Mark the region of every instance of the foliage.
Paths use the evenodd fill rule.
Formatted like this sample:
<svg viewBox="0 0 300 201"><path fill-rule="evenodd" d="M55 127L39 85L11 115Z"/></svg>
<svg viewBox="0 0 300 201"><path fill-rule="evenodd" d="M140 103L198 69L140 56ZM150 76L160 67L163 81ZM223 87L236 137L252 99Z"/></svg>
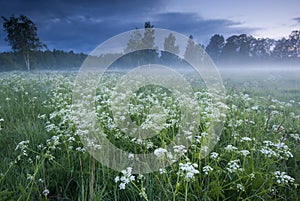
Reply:
<svg viewBox="0 0 300 201"><path fill-rule="evenodd" d="M206 47L206 51L210 56L213 60L219 60L223 49L225 44L225 41L223 36L218 34L214 34L216 35L212 36L209 43Z"/></svg>
<svg viewBox="0 0 300 201"><path fill-rule="evenodd" d="M30 70L30 55L29 55L31 51L38 50L43 48L46 47L43 43L41 43L37 35L37 28L35 24L27 17L23 15L19 17L14 17L13 15L8 19L2 16L3 21L4 19L3 26L4 30L7 32L7 36L5 40L8 41L13 51L20 52L21 52L24 57L27 69Z"/></svg>
<svg viewBox="0 0 300 201"><path fill-rule="evenodd" d="M48 51L37 51L31 52L32 59L31 62L31 69L34 70L78 70L87 56L88 55L82 54L77 54L71 51L70 52L66 52L59 50L55 50L51 51L47 50ZM22 54L20 53L5 52L0 54L0 71L19 70L24 70L24 66L22 60Z"/></svg>

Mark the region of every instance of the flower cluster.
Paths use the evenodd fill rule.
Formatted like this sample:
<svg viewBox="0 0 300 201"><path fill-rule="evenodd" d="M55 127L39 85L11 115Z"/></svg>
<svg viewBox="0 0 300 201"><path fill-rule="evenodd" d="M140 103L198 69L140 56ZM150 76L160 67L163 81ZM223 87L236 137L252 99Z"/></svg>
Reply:
<svg viewBox="0 0 300 201"><path fill-rule="evenodd" d="M278 184L287 184L294 183L295 179L292 177L286 174L286 172L275 171L274 174L275 179Z"/></svg>
<svg viewBox="0 0 300 201"><path fill-rule="evenodd" d="M209 173L209 172L213 171L213 168L211 166L207 165L203 167L202 170L204 173L204 174L208 175Z"/></svg>
<svg viewBox="0 0 300 201"><path fill-rule="evenodd" d="M116 178L115 176L115 183L116 183L120 182L119 187L119 189L123 190L124 188L125 190L126 185L135 180L135 176L133 175L132 174L132 167L127 167L126 169L121 171L122 175L121 177L117 176Z"/></svg>
<svg viewBox="0 0 300 201"><path fill-rule="evenodd" d="M195 168L198 168L198 165L194 163L193 164L190 162L186 162L188 163L179 163L179 175L183 176L186 181L190 181L190 180L194 179L195 174L199 174L199 171Z"/></svg>
<svg viewBox="0 0 300 201"><path fill-rule="evenodd" d="M242 169L238 163L240 163L240 161L238 158L237 160L233 160L229 162L228 162L226 170L230 173L241 172L244 170L243 167Z"/></svg>
<svg viewBox="0 0 300 201"><path fill-rule="evenodd" d="M270 141L263 141L264 145L260 150L260 152L270 158L273 157L280 159L287 159L293 157L293 154L292 154L290 149L286 144L282 142L274 143Z"/></svg>

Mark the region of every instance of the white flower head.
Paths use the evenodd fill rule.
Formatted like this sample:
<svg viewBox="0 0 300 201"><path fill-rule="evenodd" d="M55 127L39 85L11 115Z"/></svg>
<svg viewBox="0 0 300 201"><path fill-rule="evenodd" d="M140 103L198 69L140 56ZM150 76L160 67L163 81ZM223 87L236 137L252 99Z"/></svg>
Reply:
<svg viewBox="0 0 300 201"><path fill-rule="evenodd" d="M44 189L42 193L45 197L47 197L49 193L50 193L48 189Z"/></svg>
<svg viewBox="0 0 300 201"><path fill-rule="evenodd" d="M208 165L204 166L202 170L204 173L204 174L208 175L209 172L213 171L213 168Z"/></svg>
<svg viewBox="0 0 300 201"><path fill-rule="evenodd" d="M225 148L225 150L229 151L233 151L238 149L238 148L234 146L229 144L229 146L228 144Z"/></svg>
<svg viewBox="0 0 300 201"><path fill-rule="evenodd" d="M168 152L166 149L162 148L158 148L154 150L154 155L159 159L163 159L166 155Z"/></svg>
<svg viewBox="0 0 300 201"><path fill-rule="evenodd" d="M210 157L210 158L215 159L217 159L219 157L219 153L215 152L211 152Z"/></svg>
<svg viewBox="0 0 300 201"><path fill-rule="evenodd" d="M250 154L251 153L247 150L243 150L239 151L239 153L246 157L246 156Z"/></svg>

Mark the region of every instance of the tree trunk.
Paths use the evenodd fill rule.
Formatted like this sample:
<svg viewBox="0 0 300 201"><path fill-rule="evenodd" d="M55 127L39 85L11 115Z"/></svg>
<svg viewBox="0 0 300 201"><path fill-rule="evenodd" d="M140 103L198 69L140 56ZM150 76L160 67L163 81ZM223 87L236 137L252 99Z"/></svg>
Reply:
<svg viewBox="0 0 300 201"><path fill-rule="evenodd" d="M26 66L28 71L32 70L30 68L30 63L29 52L25 52L23 53Z"/></svg>

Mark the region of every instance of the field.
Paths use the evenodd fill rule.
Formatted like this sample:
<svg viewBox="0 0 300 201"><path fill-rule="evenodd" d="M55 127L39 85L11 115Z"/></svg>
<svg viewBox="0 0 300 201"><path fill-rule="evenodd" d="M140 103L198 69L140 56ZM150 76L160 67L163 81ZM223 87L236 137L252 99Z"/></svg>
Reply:
<svg viewBox="0 0 300 201"><path fill-rule="evenodd" d="M110 106L114 88L121 74L114 73L108 74L100 84L95 97L91 97L96 103L97 126L102 130L113 145L127 151L129 159L134 159L136 153L154 153L158 161L171 161L170 165L155 172L139 174L130 166L119 172L106 167L91 156L87 150L101 150L101 144L83 145L90 143L81 140L85 130L75 122L72 98L74 81L76 76L76 72L5 72L0 74L0 200L175 200L300 200L300 70L290 69L273 69L269 71L232 69L220 69L226 91L226 117L220 138L214 147L206 156L202 157L211 121L216 118L212 113L213 102L210 95L205 87L194 86L193 102L190 103L200 114L198 119L193 119L199 127L194 128L190 147L180 146L173 146L171 153L167 147L178 133L182 114L177 98L166 89L156 86L149 86L138 90L130 100L127 113L137 125L156 129L160 135L141 140L136 137L131 137L116 125ZM159 103L164 109L158 115L150 118L151 109Z"/></svg>

